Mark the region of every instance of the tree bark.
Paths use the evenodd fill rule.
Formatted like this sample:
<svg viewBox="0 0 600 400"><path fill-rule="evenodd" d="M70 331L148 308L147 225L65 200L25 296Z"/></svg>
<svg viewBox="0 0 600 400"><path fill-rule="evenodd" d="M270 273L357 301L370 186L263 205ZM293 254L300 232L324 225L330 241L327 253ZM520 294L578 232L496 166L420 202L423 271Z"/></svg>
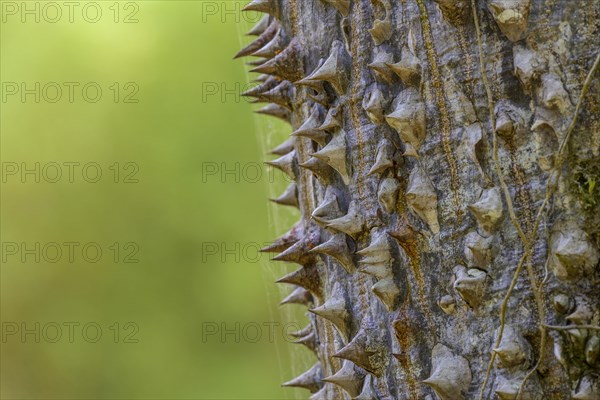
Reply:
<svg viewBox="0 0 600 400"><path fill-rule="evenodd" d="M284 303L305 303L311 312L310 325L297 337L317 354L316 366L285 384L310 389L313 399L599 399L600 294L599 249L600 113L598 72L599 2L583 0L253 0L246 8L267 14L250 33L259 37L238 55L254 55L259 84L245 94L270 104L259 111L291 122L291 139L274 150L279 157L268 163L286 172L294 181L276 203L300 208L302 220L264 251L277 252L276 259L300 265L297 271L280 279L294 290Z"/></svg>

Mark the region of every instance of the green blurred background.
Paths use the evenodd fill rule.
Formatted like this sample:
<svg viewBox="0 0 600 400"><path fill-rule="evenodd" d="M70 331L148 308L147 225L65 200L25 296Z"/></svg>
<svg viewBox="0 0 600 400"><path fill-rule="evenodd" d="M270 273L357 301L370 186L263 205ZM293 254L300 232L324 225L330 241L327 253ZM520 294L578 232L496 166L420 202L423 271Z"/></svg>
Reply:
<svg viewBox="0 0 600 400"><path fill-rule="evenodd" d="M266 157L267 148L286 139L290 128L252 115L253 106L237 96L248 80L244 63L230 58L249 38L242 35L257 21L258 15L239 16L244 2L220 1L97 1L103 14L97 23L92 22L96 8L78 1L70 23L67 7L57 1L64 15L55 23L56 12L45 2L2 2L1 49L1 155L3 171L1 198L1 235L3 255L1 270L1 397L5 399L285 399L305 397L305 392L283 388L279 385L312 365L310 352L286 341L282 328L292 321L302 328L307 321L298 305L283 311L277 304L290 288L277 288L273 281L290 269L258 256L255 248L287 230L298 216L292 211L276 209L265 200L281 192L287 184L280 174L256 168ZM79 243L72 263L64 253L56 263L48 243L56 243L65 252L64 242ZM101 99L93 104L83 97L81 87L95 81L103 90ZM96 184L85 181L82 166L88 163L101 166L102 176ZM82 257L83 244L94 243L103 250L101 259L94 263ZM40 81L39 104L33 95L10 94L16 84L33 88ZM205 336L207 325L221 327L223 323L237 334ZM39 163L40 183L33 174L21 176L22 167L33 168ZM55 82L64 89L61 98L52 104L56 93L48 82ZM60 165L63 177L53 184L53 163ZM77 82L72 104L64 82ZM86 324L102 328L102 335L94 344L95 328L81 331ZM76 162L72 184L64 162ZM39 16L22 13L24 4L29 9L39 8ZM134 88L139 88L131 103L123 101ZM137 263L123 262L134 249ZM52 344L58 324L63 336ZM275 324L273 340L269 337L268 324ZM40 243L38 255L26 253ZM67 323L74 323L72 344ZM96 171L88 169L85 177L92 180ZM256 325L260 325L262 336L256 341ZM138 183L125 183L126 177L137 179ZM22 336L23 327L34 331ZM115 81L120 91L115 100Z"/></svg>

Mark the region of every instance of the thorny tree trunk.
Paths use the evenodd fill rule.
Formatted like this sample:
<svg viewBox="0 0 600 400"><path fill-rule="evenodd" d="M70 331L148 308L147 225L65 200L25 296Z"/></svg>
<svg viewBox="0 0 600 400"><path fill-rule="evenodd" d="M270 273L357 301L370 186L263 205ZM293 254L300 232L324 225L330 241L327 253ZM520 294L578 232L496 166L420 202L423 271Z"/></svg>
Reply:
<svg viewBox="0 0 600 400"><path fill-rule="evenodd" d="M270 162L296 180L276 202L299 207L303 217L289 232L265 250L280 253L276 259L301 265L297 271L279 280L296 288L286 302L306 303L312 313L310 326L297 334L319 359L313 368L286 384L310 389L313 399L587 399L599 399L600 289L599 285L600 203L600 113L597 65L600 1L587 0L253 0L246 8L267 13L250 34L260 36L239 54L263 57L253 60L260 84L246 94L271 104L260 111L290 121L292 138L273 151L281 157Z"/></svg>

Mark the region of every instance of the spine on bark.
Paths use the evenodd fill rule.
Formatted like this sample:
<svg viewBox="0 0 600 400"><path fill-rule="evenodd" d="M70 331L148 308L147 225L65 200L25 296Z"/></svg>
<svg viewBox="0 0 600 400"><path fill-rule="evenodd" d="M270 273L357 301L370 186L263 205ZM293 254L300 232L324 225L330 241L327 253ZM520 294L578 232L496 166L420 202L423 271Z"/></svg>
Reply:
<svg viewBox="0 0 600 400"><path fill-rule="evenodd" d="M298 269L277 281L294 287L282 303L308 306L310 324L294 336L317 355L316 365L283 385L308 389L312 399L532 399L599 399L600 351L600 221L597 216L600 203L600 141L597 27L600 23L600 4L585 0L444 0L254 0L244 8L266 14L247 34L255 39L235 56L252 56L257 85L243 94L267 105L256 112L289 122L291 137L271 151L276 157L266 163L281 170L294 181L273 203L300 208L301 221L262 251L276 253L273 259L299 265Z"/></svg>

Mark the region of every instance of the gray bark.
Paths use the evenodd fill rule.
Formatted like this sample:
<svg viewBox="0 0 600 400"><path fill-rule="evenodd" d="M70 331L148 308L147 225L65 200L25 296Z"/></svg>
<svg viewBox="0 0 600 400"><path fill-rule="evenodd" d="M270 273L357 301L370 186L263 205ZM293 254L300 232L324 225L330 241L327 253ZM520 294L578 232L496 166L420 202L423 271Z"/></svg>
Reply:
<svg viewBox="0 0 600 400"><path fill-rule="evenodd" d="M301 209L302 220L266 250L279 253L276 259L298 264L299 270L280 279L295 290L285 303L305 303L311 312L311 325L297 336L316 353L315 367L286 384L310 389L313 399L569 399L600 399L599 378L600 313L599 262L600 115L597 64L600 2L583 0L426 0L255 0L246 8L266 12L266 18L250 33L261 36L239 55L255 55L260 84L246 94L271 104L261 111L290 121L292 138L276 150L272 165L287 172L295 181L276 202Z"/></svg>

